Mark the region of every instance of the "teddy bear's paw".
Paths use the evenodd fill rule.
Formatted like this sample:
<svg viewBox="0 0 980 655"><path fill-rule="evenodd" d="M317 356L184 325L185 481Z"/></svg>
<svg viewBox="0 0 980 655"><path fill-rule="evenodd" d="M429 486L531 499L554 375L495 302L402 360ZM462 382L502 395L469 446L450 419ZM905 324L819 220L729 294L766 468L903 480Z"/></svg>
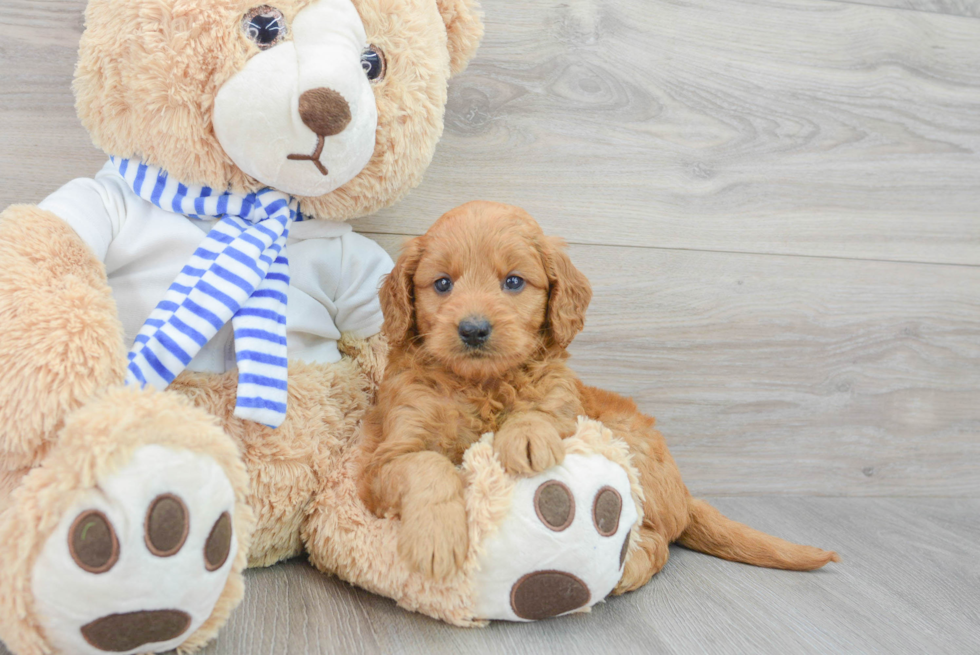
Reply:
<svg viewBox="0 0 980 655"><path fill-rule="evenodd" d="M485 540L475 583L477 616L482 619L523 621L538 620L576 611L584 611L607 596L619 581L629 548L631 530L638 517L627 473L622 467L599 455L568 454L562 464L534 477L518 479L515 485L510 511L498 530Z"/></svg>
<svg viewBox="0 0 980 655"><path fill-rule="evenodd" d="M45 544L33 568L32 585L36 604L50 642L63 653L81 654L159 652L177 648L209 618L227 582L238 547L233 526L236 493L217 462L204 455L149 444L135 451L130 463L96 487L83 492L71 511L65 514Z"/></svg>

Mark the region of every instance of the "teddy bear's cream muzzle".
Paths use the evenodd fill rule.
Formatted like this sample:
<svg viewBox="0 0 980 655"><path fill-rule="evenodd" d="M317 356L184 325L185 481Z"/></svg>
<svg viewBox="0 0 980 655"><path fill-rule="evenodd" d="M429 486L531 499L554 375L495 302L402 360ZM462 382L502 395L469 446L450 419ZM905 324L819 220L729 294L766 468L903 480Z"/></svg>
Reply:
<svg viewBox="0 0 980 655"><path fill-rule="evenodd" d="M314 197L328 194L354 178L368 165L374 153L378 114L374 93L361 59L368 46L365 28L351 0L319 0L298 13L286 28L284 40L255 54L218 92L214 108L214 130L222 147L240 169L263 184L294 196Z"/></svg>

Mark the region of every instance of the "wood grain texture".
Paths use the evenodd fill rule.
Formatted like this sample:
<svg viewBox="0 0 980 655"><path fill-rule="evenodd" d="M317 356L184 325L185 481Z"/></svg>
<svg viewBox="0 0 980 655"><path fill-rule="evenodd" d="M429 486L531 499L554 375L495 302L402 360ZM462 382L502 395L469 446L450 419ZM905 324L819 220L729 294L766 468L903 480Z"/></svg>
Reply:
<svg viewBox="0 0 980 655"><path fill-rule="evenodd" d="M0 112L2 123L0 130L0 207L19 202L37 202L72 178L94 175L105 161L105 155L93 147L75 114L71 85L78 42L83 26L84 0L3 0L0 21Z"/></svg>
<svg viewBox="0 0 980 655"><path fill-rule="evenodd" d="M885 7L915 11L920 11L970 17L980 17L980 0L844 0L842 1Z"/></svg>
<svg viewBox="0 0 980 655"><path fill-rule="evenodd" d="M567 3L488 3L488 37L475 64L453 87L447 137L423 188L403 203L357 225L372 232L420 231L433 217L461 201L481 197L523 205L574 242L977 264L980 260L980 22L966 18L813 0L651 2L647 0Z"/></svg>
<svg viewBox="0 0 980 655"><path fill-rule="evenodd" d="M980 524L974 519L980 512L979 500L763 498L716 498L711 501L731 517L791 539L836 549L844 562L813 573L773 571L723 561L675 547L666 568L640 591L599 604L590 614L570 616L534 624L496 623L483 630L457 629L400 609L393 603L321 574L299 560L247 574L246 598L218 638L203 654L212 655L430 653L453 653L589 655L596 653L772 653L777 654L816 653L972 653L980 642Z"/></svg>
<svg viewBox="0 0 980 655"><path fill-rule="evenodd" d="M689 487L698 494L796 493L826 495L980 495L980 271L976 268L744 254L707 253L601 246L571 246L572 261L590 278L595 291L585 330L572 345L572 365L586 382L634 397L644 411L656 416ZM374 235L395 257L403 237Z"/></svg>
<svg viewBox="0 0 980 655"><path fill-rule="evenodd" d="M494 624L486 630L459 630L397 608L394 603L319 574L300 561L250 574L246 599L216 643L205 651L206 655L285 653L522 653L568 655L603 653L972 653L980 642L980 586L980 525L974 519L980 512L980 500L729 498L712 500L727 515L784 537L838 550L844 562L810 574L775 571L734 564L674 547L669 565L646 588L597 606L592 613L533 624Z"/></svg>
<svg viewBox="0 0 980 655"><path fill-rule="evenodd" d="M481 197L512 201L542 215L574 242L980 264L980 154L980 23L965 18L819 0L656 0L575 0L569 3L523 3L499 0L487 3L488 39L470 70L453 84L447 135L423 187L402 204L356 225L370 232L420 232L434 216L464 200ZM5 121L0 137L0 204L37 201L72 177L94 173L104 158L91 145L73 114L70 79L81 19L82 0L7 0L12 6L0 22L0 107Z"/></svg>

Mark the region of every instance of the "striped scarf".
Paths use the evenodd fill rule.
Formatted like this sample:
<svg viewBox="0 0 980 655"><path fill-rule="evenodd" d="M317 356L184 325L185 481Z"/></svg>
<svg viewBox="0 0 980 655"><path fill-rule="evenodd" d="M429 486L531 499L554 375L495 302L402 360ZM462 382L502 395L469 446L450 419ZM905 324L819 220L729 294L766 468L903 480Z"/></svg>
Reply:
<svg viewBox="0 0 980 655"><path fill-rule="evenodd" d="M242 196L230 192L216 193L209 187L188 187L170 178L164 170L131 160L111 158L118 171L139 197L163 209L200 220L218 220L142 327L130 352L126 383L165 389L229 320L233 324L239 380L235 415L274 428L282 424L286 413L287 377L286 311L290 276L285 244L293 221L302 220L297 200L285 194L268 189Z"/></svg>

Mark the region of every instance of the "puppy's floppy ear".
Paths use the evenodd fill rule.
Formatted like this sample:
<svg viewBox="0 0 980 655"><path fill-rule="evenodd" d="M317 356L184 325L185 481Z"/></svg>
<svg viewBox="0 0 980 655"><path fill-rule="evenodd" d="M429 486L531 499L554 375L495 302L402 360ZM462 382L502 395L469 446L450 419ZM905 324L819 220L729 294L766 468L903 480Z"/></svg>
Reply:
<svg viewBox="0 0 980 655"><path fill-rule="evenodd" d="M550 285L547 320L547 326L556 344L562 348L567 347L584 327L586 313L592 297L592 289L588 280L572 263L565 250L564 240L552 237L543 237L541 251Z"/></svg>
<svg viewBox="0 0 980 655"><path fill-rule="evenodd" d="M415 335L414 286L413 279L422 255L422 237L416 237L406 244L392 272L385 278L379 291L379 296L384 318L382 332L391 347L401 347Z"/></svg>
<svg viewBox="0 0 980 655"><path fill-rule="evenodd" d="M475 54L484 33L484 26L478 0L436 0L439 11L446 25L447 31L451 74L455 75L461 73Z"/></svg>

